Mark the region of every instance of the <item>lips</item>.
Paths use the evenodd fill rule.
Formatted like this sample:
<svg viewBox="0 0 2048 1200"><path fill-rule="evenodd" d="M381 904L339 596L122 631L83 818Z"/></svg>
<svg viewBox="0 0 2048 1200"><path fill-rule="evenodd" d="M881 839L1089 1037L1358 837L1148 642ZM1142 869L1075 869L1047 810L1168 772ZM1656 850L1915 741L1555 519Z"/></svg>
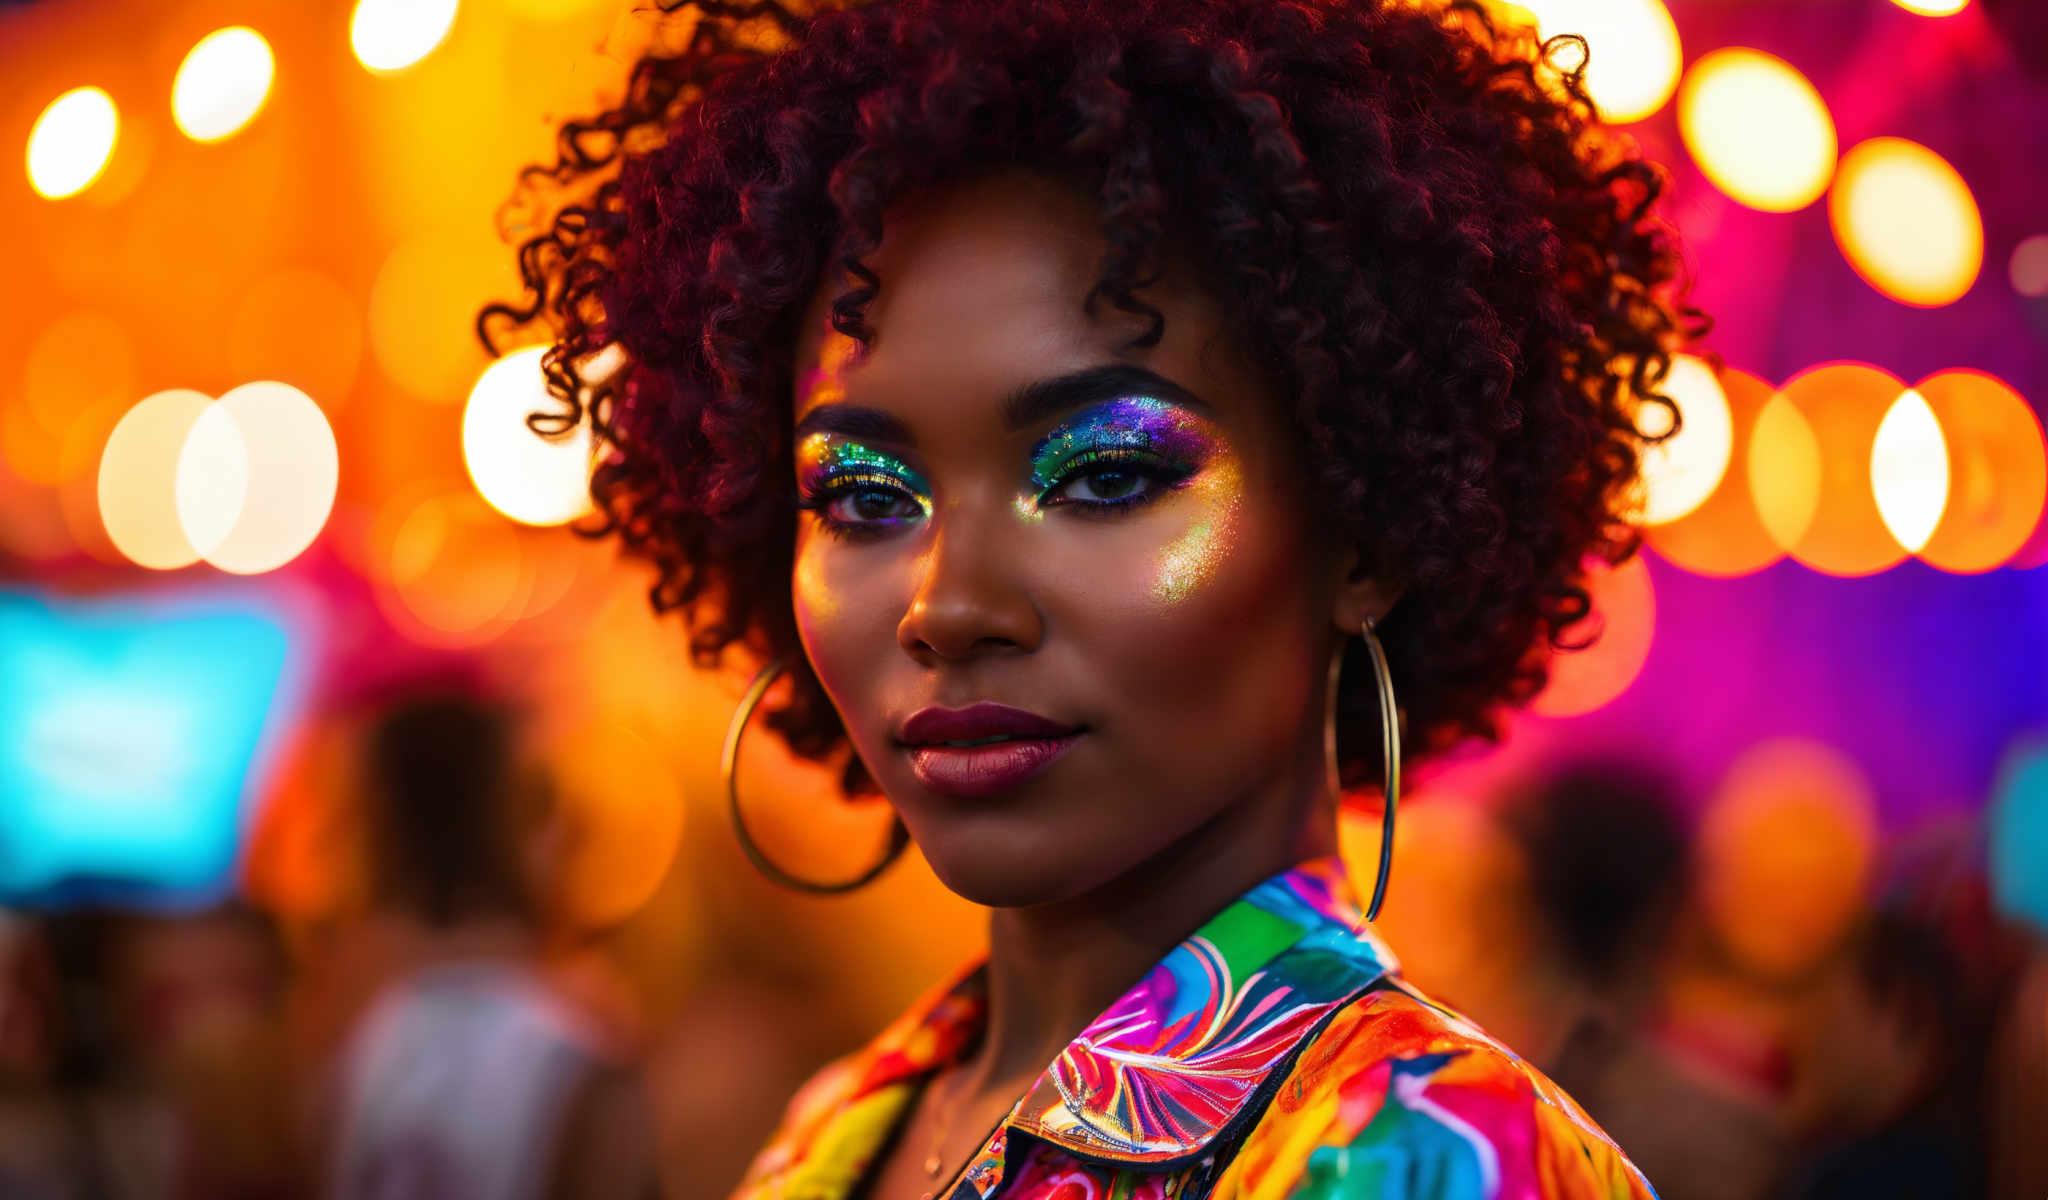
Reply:
<svg viewBox="0 0 2048 1200"><path fill-rule="evenodd" d="M1074 744L1085 730L1026 711L991 702L981 702L959 710L926 707L905 720L897 737L909 755L914 774L924 786L939 793L968 799L992 795L1017 785L1045 770Z"/></svg>

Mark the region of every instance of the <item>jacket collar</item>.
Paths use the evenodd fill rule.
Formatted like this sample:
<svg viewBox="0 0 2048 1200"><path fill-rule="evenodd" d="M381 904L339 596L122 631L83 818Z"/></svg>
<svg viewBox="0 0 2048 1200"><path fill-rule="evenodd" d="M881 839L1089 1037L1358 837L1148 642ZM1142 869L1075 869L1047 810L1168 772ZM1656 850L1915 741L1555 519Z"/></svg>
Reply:
<svg viewBox="0 0 2048 1200"><path fill-rule="evenodd" d="M1279 1084L1295 1052L1342 1005L1399 968L1388 948L1367 930L1339 859L1330 857L1313 860L1265 880L1187 937L1088 1026L1038 1078L1004 1125L1009 1157L1020 1153L1020 1138L1038 1139L1093 1161L1161 1168L1199 1157L1218 1135L1265 1106L1254 1101ZM856 1072L847 1102L939 1068L978 1035L986 1015L985 976L977 962L922 1000L871 1044Z"/></svg>
<svg viewBox="0 0 2048 1200"><path fill-rule="evenodd" d="M1366 930L1340 861L1333 857L1311 861L1262 882L1187 938L1084 1030L1041 1075L1008 1123L1013 1154L1020 1133L1094 1160L1161 1167L1198 1157L1219 1134L1265 1106L1254 1101L1278 1086L1295 1052L1338 1008L1397 968L1391 952Z"/></svg>

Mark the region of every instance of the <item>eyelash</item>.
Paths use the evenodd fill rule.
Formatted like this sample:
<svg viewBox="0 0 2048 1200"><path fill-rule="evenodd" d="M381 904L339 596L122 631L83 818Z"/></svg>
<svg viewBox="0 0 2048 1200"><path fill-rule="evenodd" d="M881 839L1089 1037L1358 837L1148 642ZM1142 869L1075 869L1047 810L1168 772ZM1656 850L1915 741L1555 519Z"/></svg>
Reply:
<svg viewBox="0 0 2048 1200"><path fill-rule="evenodd" d="M1040 497L1040 507L1071 507L1093 516L1107 516L1145 505L1159 498L1163 489L1171 488L1189 477L1193 471L1171 465L1156 456L1129 450L1108 449L1085 451L1064 463L1061 475ZM1103 501L1064 500L1048 503L1045 498L1054 495L1075 481L1094 475L1111 473L1134 474L1150 484L1145 490L1127 497Z"/></svg>
<svg viewBox="0 0 2048 1200"><path fill-rule="evenodd" d="M880 493L894 497L915 500L917 495L895 476L868 472L842 472L828 477L821 483L803 486L797 503L798 510L814 513L824 531L836 537L857 539L881 536L910 518L893 518L877 521L846 521L833 516L830 509L839 499L864 493Z"/></svg>
<svg viewBox="0 0 2048 1200"><path fill-rule="evenodd" d="M1193 474L1193 470L1172 466L1157 457L1138 452L1112 449L1083 452L1066 463L1059 478L1040 495L1040 507L1067 507L1091 517L1107 517L1148 504ZM876 521L846 521L831 515L832 506L841 499L869 491L915 501L916 494L894 476L870 473L842 473L802 489L797 507L816 516L821 527L836 538L857 539L880 537L912 518L893 518ZM1074 482L1089 476L1114 473L1135 474L1151 486L1130 496L1111 500L1046 500Z"/></svg>

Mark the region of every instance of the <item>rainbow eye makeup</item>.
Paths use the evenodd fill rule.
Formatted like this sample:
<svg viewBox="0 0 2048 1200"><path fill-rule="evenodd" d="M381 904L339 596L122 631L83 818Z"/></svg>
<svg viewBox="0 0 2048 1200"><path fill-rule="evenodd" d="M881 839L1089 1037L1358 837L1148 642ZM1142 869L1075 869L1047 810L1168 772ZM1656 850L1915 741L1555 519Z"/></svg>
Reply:
<svg viewBox="0 0 2048 1200"><path fill-rule="evenodd" d="M899 457L860 442L816 432L800 440L795 455L800 509L816 514L824 530L842 536L878 535L890 532L930 516L932 489L925 477Z"/></svg>
<svg viewBox="0 0 2048 1200"><path fill-rule="evenodd" d="M1051 431L1034 446L1030 456L1030 480L1038 509L1068 504L1099 510L1122 508L1156 498L1162 490L1180 486L1225 451L1219 438L1206 421L1179 404L1148 396L1127 396L1097 404Z"/></svg>

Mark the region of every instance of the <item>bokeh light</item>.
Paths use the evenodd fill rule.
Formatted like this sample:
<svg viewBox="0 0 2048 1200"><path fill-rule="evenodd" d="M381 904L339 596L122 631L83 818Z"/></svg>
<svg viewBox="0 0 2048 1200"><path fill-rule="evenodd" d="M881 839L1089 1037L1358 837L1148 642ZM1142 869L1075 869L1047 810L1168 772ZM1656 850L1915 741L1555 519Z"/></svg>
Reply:
<svg viewBox="0 0 2048 1200"><path fill-rule="evenodd" d="M1760 521L1781 552L1799 543L1811 526L1818 508L1822 481L1821 451L1816 433L1800 409L1774 392L1756 416L1745 472Z"/></svg>
<svg viewBox="0 0 2048 1200"><path fill-rule="evenodd" d="M203 560L225 540L248 505L250 477L250 445L234 415L217 403L209 406L193 424L179 452L176 474L177 517L188 541Z"/></svg>
<svg viewBox="0 0 2048 1200"><path fill-rule="evenodd" d="M1405 797L1395 831L1389 901L1373 928L1400 950L1404 974L1426 990L1454 989L1468 1010L1507 1014L1523 1007L1515 998L1526 994L1530 958L1540 951L1527 891L1529 870L1524 852L1486 806L1463 796L1436 790ZM1346 803L1339 811L1339 851L1352 879L1369 887L1377 867L1382 826L1379 812ZM1512 1033L1490 1022L1488 1030L1504 1037Z"/></svg>
<svg viewBox="0 0 2048 1200"><path fill-rule="evenodd" d="M560 439L543 438L528 426L528 415L560 407L547 393L540 365L546 347L536 346L513 352L485 370L472 391L463 418L463 452L469 474L480 495L497 510L522 523L541 526L563 524L590 510L589 481L592 445L587 421Z"/></svg>
<svg viewBox="0 0 2048 1200"><path fill-rule="evenodd" d="M15 401L0 404L0 458L20 479L55 486L91 472L108 432L136 394L138 367L134 344L119 322L98 311L68 313L43 329L29 348Z"/></svg>
<svg viewBox="0 0 2048 1200"><path fill-rule="evenodd" d="M1764 524L1790 555L1818 572L1846 577L1868 575L1898 564L1907 551L1887 525L1873 489L1872 466L1879 427L1907 388L1902 380L1867 363L1837 362L1812 367L1787 382L1759 415L1748 464L1750 481Z"/></svg>
<svg viewBox="0 0 2048 1200"><path fill-rule="evenodd" d="M1922 395L1910 389L1901 394L1880 422L1873 442L1870 472L1873 497L1885 526L1907 552L1918 552L1932 536L1947 504L1950 480L1948 452L1937 416Z"/></svg>
<svg viewBox="0 0 2048 1200"><path fill-rule="evenodd" d="M2011 254L2008 264L2009 279L2014 290L2024 297L2037 298L2048 294L2048 234L2037 234L2024 239L2017 244Z"/></svg>
<svg viewBox="0 0 2048 1200"><path fill-rule="evenodd" d="M1597 632L1598 636L1587 649L1555 651L1549 659L1550 681L1531 705L1533 711L1548 717L1572 717L1595 711L1619 697L1636 680L1648 658L1655 631L1655 595L1644 558L1637 555L1616 567L1593 570L1585 582L1593 603L1592 616L1564 634L1574 644Z"/></svg>
<svg viewBox="0 0 2048 1200"><path fill-rule="evenodd" d="M98 499L102 523L115 547L136 565L159 570L175 569L197 562L199 554L188 538L178 517L178 464L189 434L213 403L212 397L192 390L178 389L153 394L135 405L114 428L103 451L98 480Z"/></svg>
<svg viewBox="0 0 2048 1200"><path fill-rule="evenodd" d="M1668 100L1678 84L1682 55L1678 30L1662 0L1519 0L1519 6L1534 15L1539 35L1546 38L1562 34L1577 34L1587 39L1588 53L1585 85L1602 118L1621 124L1652 115Z"/></svg>
<svg viewBox="0 0 2048 1200"><path fill-rule="evenodd" d="M1828 207L1835 238L1852 267L1876 290L1902 303L1931 308L1951 303L1966 293L1977 277L1983 261L1984 237L1980 213L1966 181L1944 159L1922 145L1900 138L1882 137L1861 142L1842 157Z"/></svg>
<svg viewBox="0 0 2048 1200"><path fill-rule="evenodd" d="M1641 460L1646 492L1643 520L1646 525L1667 524L1697 510L1716 489L1729 470L1734 434L1728 398L1710 363L1694 355L1676 355L1661 391L1679 407L1680 424L1677 434L1645 449ZM1660 434L1669 428L1669 414L1659 406L1644 407L1642 424L1657 423L1657 427L1644 429L1645 434Z"/></svg>
<svg viewBox="0 0 2048 1200"><path fill-rule="evenodd" d="M474 320L482 298L518 294L507 248L483 226L464 230L434 229L401 242L384 258L369 294L367 325L370 350L384 373L408 392L431 403L454 405L462 401L489 360L475 336Z"/></svg>
<svg viewBox="0 0 2048 1200"><path fill-rule="evenodd" d="M351 45L359 62L373 72L397 71L410 66L432 52L446 37L456 16L457 0L358 0L350 22Z"/></svg>
<svg viewBox="0 0 2048 1200"><path fill-rule="evenodd" d="M262 108L270 92L275 72L274 58L266 40L254 28L233 26L211 32L194 45L177 71L172 92L172 112L178 128L194 141L209 142L225 139L246 126Z"/></svg>
<svg viewBox="0 0 2048 1200"><path fill-rule="evenodd" d="M1969 0L1892 0L1901 8L1916 14L1930 16L1950 16L1962 11L1969 5Z"/></svg>
<svg viewBox="0 0 2048 1200"><path fill-rule="evenodd" d="M449 649L478 646L502 634L523 608L524 567L521 528L506 521L469 490L430 491L409 500L402 497L386 509L373 536L380 565L377 598L386 615L413 640L425 645Z"/></svg>
<svg viewBox="0 0 2048 1200"><path fill-rule="evenodd" d="M1783 557L1783 549L1765 525L1759 513L1746 466L1759 414L1775 392L1770 383L1751 373L1724 367L1716 381L1729 415L1730 440L1729 463L1712 492L1699 505L1681 517L1646 530L1647 543L1663 558L1693 573L1713 577L1734 577L1756 572Z"/></svg>
<svg viewBox="0 0 2048 1200"><path fill-rule="evenodd" d="M681 841L686 804L678 786L661 787L659 781L676 779L678 770L650 736L613 715L603 713L555 741L547 758L554 772L557 791L574 850L561 872L559 901L566 917L581 927L603 927L627 919L651 899L669 870Z"/></svg>
<svg viewBox="0 0 2048 1200"><path fill-rule="evenodd" d="M1984 573L2005 563L2020 550L2040 521L2048 491L2048 453L2040 421L2024 398L2000 379L1980 371L1961 369L1940 372L1914 385L1939 422L1948 456L1947 505L1940 521L1918 553L1923 560L1943 570L1959 573Z"/></svg>
<svg viewBox="0 0 2048 1200"><path fill-rule="evenodd" d="M192 544L210 564L237 575L270 571L294 559L318 536L332 509L338 481L338 450L332 428L318 405L302 391L283 383L265 380L232 389L196 422L180 454L176 490L179 517Z"/></svg>
<svg viewBox="0 0 2048 1200"><path fill-rule="evenodd" d="M61 199L82 192L101 176L111 159L118 135L119 120L115 104L107 92L95 86L84 86L62 93L43 110L32 128L26 151L26 168L31 185L38 194L50 199Z"/></svg>
<svg viewBox="0 0 2048 1200"><path fill-rule="evenodd" d="M1731 767L1702 818L1699 836L1702 900L1712 928L1735 955L1753 969L1774 977L1791 976L1811 966L1846 934L1861 907L1876 858L1878 840L1872 789L1856 763L1823 744L1797 739L1762 742L1743 754Z"/></svg>
<svg viewBox="0 0 2048 1200"><path fill-rule="evenodd" d="M1820 94L1804 76L1783 60L1752 48L1732 47L1714 51L1697 61L1687 73L1678 95L1680 131L1690 152L1713 184L1737 202L1763 211L1788 212L1803 208L1821 196L1834 174L1838 146L1833 120Z"/></svg>

